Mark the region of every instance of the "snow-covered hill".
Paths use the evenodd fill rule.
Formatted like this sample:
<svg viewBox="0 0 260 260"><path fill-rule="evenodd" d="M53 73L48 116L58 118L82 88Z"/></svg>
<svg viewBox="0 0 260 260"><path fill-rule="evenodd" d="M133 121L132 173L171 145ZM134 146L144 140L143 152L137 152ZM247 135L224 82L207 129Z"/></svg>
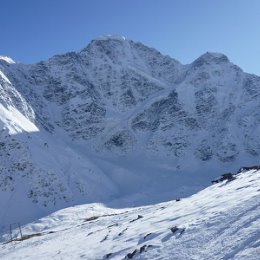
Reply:
<svg viewBox="0 0 260 260"><path fill-rule="evenodd" d="M260 77L244 73L241 69L232 64L224 54L206 53L190 64L184 66L174 59L142 44L120 37L107 36L97 38L79 52L72 52L55 56L49 60L30 65L19 64L7 57L0 57L0 209L0 229L5 229L13 222L25 223L65 207L83 203L100 202L115 208L145 205L190 195L207 186L213 178L222 172L235 170L238 166L258 164L260 153Z"/></svg>
<svg viewBox="0 0 260 260"><path fill-rule="evenodd" d="M23 238L21 242L19 230L13 230L13 242L7 242L11 240L8 233L4 237L5 243L0 244L0 260L23 259L40 259L87 259L91 260L96 259L167 259L190 260L194 259L259 260L260 250L260 166L251 170L243 170L238 174L232 175L224 175L227 179L214 184L194 195L184 199L143 207L123 209L112 209L100 204L91 204L72 207L54 213L49 216L22 227Z"/></svg>

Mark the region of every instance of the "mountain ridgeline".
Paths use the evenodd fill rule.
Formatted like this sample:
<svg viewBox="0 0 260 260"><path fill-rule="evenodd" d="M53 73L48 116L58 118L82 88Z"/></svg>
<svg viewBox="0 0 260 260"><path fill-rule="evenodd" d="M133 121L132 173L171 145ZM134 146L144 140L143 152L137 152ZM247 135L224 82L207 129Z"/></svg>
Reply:
<svg viewBox="0 0 260 260"><path fill-rule="evenodd" d="M186 196L206 185L210 180L224 171L232 171L244 165L258 164L260 156L260 77L245 73L237 66L231 63L225 55L207 52L190 64L184 66L176 60L142 44L120 37L99 37L79 52L69 52L32 65L27 65L13 62L10 58L0 56L0 207L7 210L0 214L0 221L5 224L12 220L28 221L58 208L85 202L105 202L116 201L112 206L145 204L162 199L160 194L165 193L164 200L177 196ZM17 205L22 205L24 212L20 211ZM17 215L10 220L10 215Z"/></svg>

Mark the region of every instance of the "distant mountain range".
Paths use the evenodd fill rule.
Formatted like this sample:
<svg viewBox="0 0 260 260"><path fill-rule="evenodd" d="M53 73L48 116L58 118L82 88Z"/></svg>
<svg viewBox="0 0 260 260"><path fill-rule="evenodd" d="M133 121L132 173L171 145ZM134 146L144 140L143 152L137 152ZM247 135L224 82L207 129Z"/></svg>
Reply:
<svg viewBox="0 0 260 260"><path fill-rule="evenodd" d="M10 223L19 221L23 223L31 221L55 210L72 205L90 202L102 202L112 207L138 206L190 195L204 187L213 179L221 173L235 170L241 166L259 164L260 152L260 77L245 73L222 54L207 52L190 64L184 66L176 60L138 42L128 40L123 37L104 36L96 39L79 52L69 52L32 65L16 63L7 57L0 57L0 209L0 226L5 229Z"/></svg>

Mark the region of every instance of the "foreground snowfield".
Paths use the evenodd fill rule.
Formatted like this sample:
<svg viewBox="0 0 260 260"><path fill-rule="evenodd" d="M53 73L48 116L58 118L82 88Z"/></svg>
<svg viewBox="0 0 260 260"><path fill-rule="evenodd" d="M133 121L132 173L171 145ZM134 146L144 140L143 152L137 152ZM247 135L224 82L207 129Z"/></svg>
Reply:
<svg viewBox="0 0 260 260"><path fill-rule="evenodd" d="M20 241L6 243L9 239L9 234L5 234L0 245L0 260L19 259L89 259L93 260L98 259L188 259L211 259L260 260L260 170L249 170L238 174L234 180L214 184L190 197L150 206L124 209L111 209L99 204L91 204L72 207L57 212L21 228L24 236L31 234L39 235Z"/></svg>

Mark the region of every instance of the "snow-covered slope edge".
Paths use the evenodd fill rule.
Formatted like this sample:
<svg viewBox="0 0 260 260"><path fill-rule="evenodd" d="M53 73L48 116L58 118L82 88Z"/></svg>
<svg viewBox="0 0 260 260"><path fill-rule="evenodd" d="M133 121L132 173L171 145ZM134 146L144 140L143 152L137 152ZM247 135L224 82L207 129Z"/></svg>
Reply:
<svg viewBox="0 0 260 260"><path fill-rule="evenodd" d="M260 221L260 167L249 170L243 170L238 174L232 176L226 175L227 179L213 185L188 198L155 205L151 206L119 210L111 209L98 204L83 205L62 210L21 228L25 240L0 244L0 256L1 260L18 259L114 259L176 259L180 260L203 259L213 259L258 260L260 251L260 233L259 229ZM4 237L8 242L8 233Z"/></svg>

